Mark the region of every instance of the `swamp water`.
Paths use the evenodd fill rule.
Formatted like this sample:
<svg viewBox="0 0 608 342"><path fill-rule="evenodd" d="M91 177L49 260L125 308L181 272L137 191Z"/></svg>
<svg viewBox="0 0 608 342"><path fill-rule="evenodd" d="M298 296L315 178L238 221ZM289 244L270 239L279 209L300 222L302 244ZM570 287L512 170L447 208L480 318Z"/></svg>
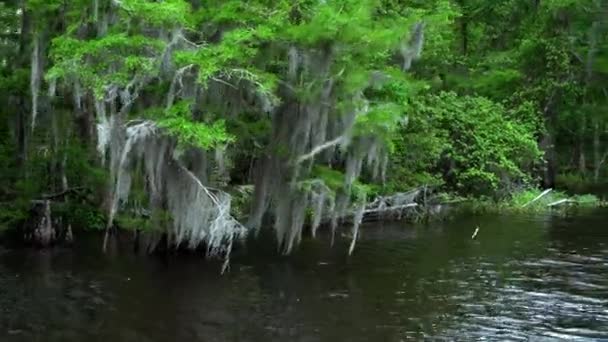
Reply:
<svg viewBox="0 0 608 342"><path fill-rule="evenodd" d="M575 217L523 216L473 217L418 226L401 223L376 223L364 225L353 256L347 257L349 238L342 238L330 249L328 236L305 240L292 257L278 257L268 248L237 252L228 273L219 275L219 265L193 256L177 256L166 258L138 256L128 252L101 255L99 238L80 237L73 249L57 249L46 251L0 249L0 341L113 341L315 341L488 340L555 340L608 341L608 211L598 211ZM477 238L472 241L471 236L476 227L480 228Z"/></svg>

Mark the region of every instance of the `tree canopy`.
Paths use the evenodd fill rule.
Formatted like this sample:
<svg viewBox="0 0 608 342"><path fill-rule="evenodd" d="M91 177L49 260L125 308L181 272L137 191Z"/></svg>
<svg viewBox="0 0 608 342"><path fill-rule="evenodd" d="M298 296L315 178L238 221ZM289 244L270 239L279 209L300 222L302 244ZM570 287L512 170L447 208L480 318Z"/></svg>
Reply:
<svg viewBox="0 0 608 342"><path fill-rule="evenodd" d="M305 225L315 230L325 221L334 231L341 220L354 221L354 239L366 204L376 197L428 186L468 196L506 197L518 189L542 185L551 187L569 174L597 184L605 174L608 93L605 88L608 71L607 4L601 0L501 1L465 0L402 1L394 0L305 0L293 1L139 0L51 1L27 0L0 3L0 108L1 154L0 201L7 203L0 212L0 226L14 226L26 219L33 200L79 187L87 190L55 204L64 224L106 230L108 236L116 226L150 232L152 250L162 237L174 246L205 247L210 254L228 254L233 240L262 227L273 227L281 252L289 253L301 239Z"/></svg>

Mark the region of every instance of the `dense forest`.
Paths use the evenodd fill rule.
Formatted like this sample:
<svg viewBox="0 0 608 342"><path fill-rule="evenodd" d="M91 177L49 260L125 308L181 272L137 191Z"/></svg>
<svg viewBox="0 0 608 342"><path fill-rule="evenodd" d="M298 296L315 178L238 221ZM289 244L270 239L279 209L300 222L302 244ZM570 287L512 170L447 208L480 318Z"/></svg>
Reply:
<svg viewBox="0 0 608 342"><path fill-rule="evenodd" d="M118 231L134 231L140 244L153 251L158 245L205 249L209 255L228 256L235 240L262 228L273 228L280 251L288 254L305 234L323 226L333 231L347 222L352 234L351 253L357 239L359 223L366 211L382 210L388 205L407 208L418 194L479 199L491 202L507 201L522 192L556 187L571 191L597 186L606 181L608 148L608 0L250 0L4 0L0 6L0 230L20 230L25 238L44 245L70 239L78 229L100 230L108 238Z"/></svg>

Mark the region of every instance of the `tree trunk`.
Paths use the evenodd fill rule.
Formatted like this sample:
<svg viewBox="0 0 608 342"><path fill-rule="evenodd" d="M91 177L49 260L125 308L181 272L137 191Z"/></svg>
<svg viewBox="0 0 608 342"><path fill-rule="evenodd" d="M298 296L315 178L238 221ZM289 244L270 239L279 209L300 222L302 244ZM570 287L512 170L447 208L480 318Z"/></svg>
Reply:
<svg viewBox="0 0 608 342"><path fill-rule="evenodd" d="M546 132L543 137L540 143L540 149L544 152L544 156L546 161L546 166L544 171L543 182L543 188L554 188L558 165L557 164L555 148L554 143L554 138L551 132Z"/></svg>
<svg viewBox="0 0 608 342"><path fill-rule="evenodd" d="M540 149L544 152L544 156L546 163L543 178L543 188L554 188L556 177L558 173L558 167L557 154L555 150L555 146L554 127L556 127L556 118L557 114L553 107L555 98L558 94L556 89L554 89L548 98L543 110L545 129L539 145Z"/></svg>
<svg viewBox="0 0 608 342"><path fill-rule="evenodd" d="M594 166L594 181L596 184L599 180L600 173L603 161L602 160L601 152L600 133L600 125L597 119L594 123L593 144Z"/></svg>
<svg viewBox="0 0 608 342"><path fill-rule="evenodd" d="M468 38L468 23L469 19L468 19L465 7L465 0L459 0L458 3L460 6L462 11L462 15L459 20L460 28L462 53L465 57L468 53L468 47L469 43Z"/></svg>
<svg viewBox="0 0 608 342"><path fill-rule="evenodd" d="M28 122L27 99L25 96L17 96L16 101L17 125L16 129L17 151L17 164L23 171L23 175L27 174L25 169L27 161ZM19 40L17 67L26 67L30 61L25 57L30 55L27 52L29 44L30 18L28 13L26 10L26 0L21 0L21 30Z"/></svg>
<svg viewBox="0 0 608 342"><path fill-rule="evenodd" d="M60 167L60 172L62 188L62 192L67 192L69 188L66 173L67 158L67 154L65 154ZM64 222L65 226L65 230L64 241L68 243L73 243L73 234L72 229L71 222L67 221L68 222ZM68 194L64 198L64 202L67 206L69 202Z"/></svg>
<svg viewBox="0 0 608 342"><path fill-rule="evenodd" d="M585 148L584 143L582 140L579 142L578 165L578 169L580 174L583 175L586 173L586 163Z"/></svg>
<svg viewBox="0 0 608 342"><path fill-rule="evenodd" d="M578 170L581 175L586 174L587 168L586 162L587 162L585 151L585 144L586 136L585 136L587 124L587 118L585 114L583 114L582 119L581 128L578 136L578 140L577 144L578 150L577 156L578 158L577 163L578 161Z"/></svg>
<svg viewBox="0 0 608 342"><path fill-rule="evenodd" d="M33 202L32 217L29 223L26 224L24 228L24 239L26 242L30 242L41 247L49 247L54 240L56 236L52 221L51 201L47 199L48 200L35 201Z"/></svg>

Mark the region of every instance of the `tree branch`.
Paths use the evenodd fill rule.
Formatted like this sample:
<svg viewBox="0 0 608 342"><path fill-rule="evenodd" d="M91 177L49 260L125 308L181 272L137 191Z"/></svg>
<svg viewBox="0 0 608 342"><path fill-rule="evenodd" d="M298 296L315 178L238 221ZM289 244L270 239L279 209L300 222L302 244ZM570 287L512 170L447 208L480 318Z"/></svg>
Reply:
<svg viewBox="0 0 608 342"><path fill-rule="evenodd" d="M66 195L70 193L85 189L85 187L72 187L74 188L69 188L57 193L51 194L45 194L41 196L41 199L46 200L50 200L65 196Z"/></svg>
<svg viewBox="0 0 608 342"><path fill-rule="evenodd" d="M339 136L339 137L335 139L322 144L315 147L308 153L297 158L296 163L298 164L303 162L304 161L312 158L323 151L331 147L338 145L342 143L346 140L345 136Z"/></svg>

